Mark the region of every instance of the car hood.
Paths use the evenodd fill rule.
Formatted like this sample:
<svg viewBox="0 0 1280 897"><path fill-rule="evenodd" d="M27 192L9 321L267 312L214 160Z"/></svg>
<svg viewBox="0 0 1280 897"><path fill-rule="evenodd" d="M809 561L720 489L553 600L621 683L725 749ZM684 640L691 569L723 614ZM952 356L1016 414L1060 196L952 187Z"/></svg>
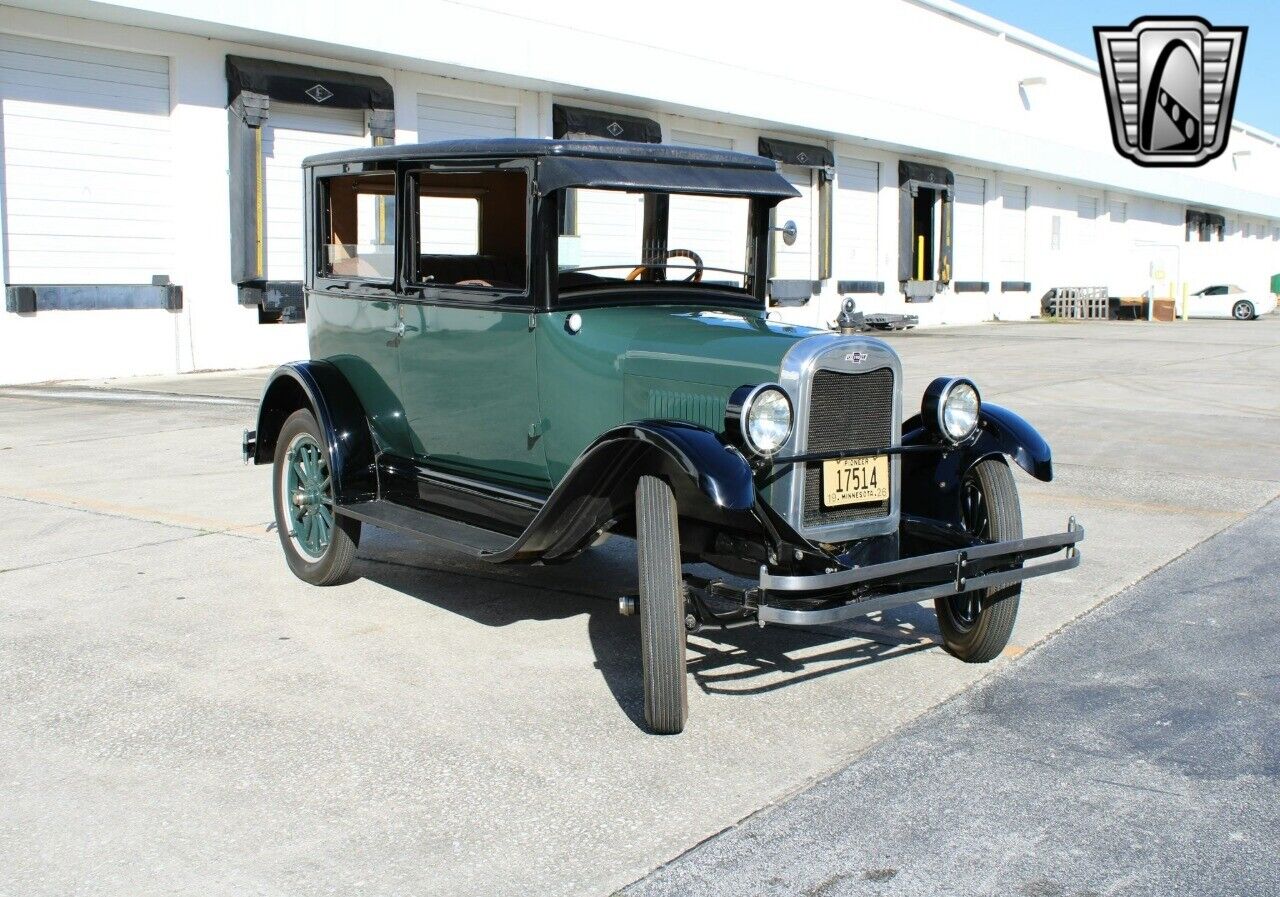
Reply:
<svg viewBox="0 0 1280 897"><path fill-rule="evenodd" d="M728 388L777 379L782 356L799 340L823 331L810 328L770 321L759 311L691 309L687 307L657 306L607 309L593 313L603 328L613 329L624 344L617 361L624 376Z"/></svg>

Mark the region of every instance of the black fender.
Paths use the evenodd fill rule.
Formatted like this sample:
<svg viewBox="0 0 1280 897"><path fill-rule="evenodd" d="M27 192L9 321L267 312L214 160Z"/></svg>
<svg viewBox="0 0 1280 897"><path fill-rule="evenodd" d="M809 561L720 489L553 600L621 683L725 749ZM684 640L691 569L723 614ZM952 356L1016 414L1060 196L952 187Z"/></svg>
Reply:
<svg viewBox="0 0 1280 897"><path fill-rule="evenodd" d="M375 448L365 411L350 384L337 367L327 362L317 360L289 362L276 368L267 381L259 407L253 463L258 464L272 463L277 439L286 419L299 408L309 408L316 418L326 444L337 503L344 504L375 499L378 493Z"/></svg>
<svg viewBox="0 0 1280 897"><path fill-rule="evenodd" d="M740 527L752 525L756 494L751 465L735 447L723 443L719 435L707 428L680 421L645 420L626 424L605 432L580 454L527 528L509 548L483 556L492 563L567 560L586 548L600 531L629 514L634 501L635 485L641 475L651 474L664 477L674 491L680 515Z"/></svg>
<svg viewBox="0 0 1280 897"><path fill-rule="evenodd" d="M902 457L902 513L904 517L927 518L955 528L961 525L959 493L964 477L981 461L992 456L1007 456L1028 473L1041 481L1051 481L1054 476L1050 446L1033 426L1017 414L1001 406L983 403L980 408L978 429L970 439L957 445L946 445L924 428L918 414L904 422L902 444L905 448L935 447L938 451L906 451Z"/></svg>

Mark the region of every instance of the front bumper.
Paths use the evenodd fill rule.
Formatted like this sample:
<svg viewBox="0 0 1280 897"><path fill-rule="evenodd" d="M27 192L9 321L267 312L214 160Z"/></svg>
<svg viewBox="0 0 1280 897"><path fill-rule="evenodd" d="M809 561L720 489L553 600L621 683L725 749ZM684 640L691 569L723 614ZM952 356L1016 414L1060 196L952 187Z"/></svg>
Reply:
<svg viewBox="0 0 1280 897"><path fill-rule="evenodd" d="M904 605L1005 585L1077 567L1082 559L1077 545L1084 539L1084 530L1072 517L1065 532L1015 540L982 544L829 573L803 576L776 575L761 567L758 591L747 597L760 623L797 626L829 624ZM1025 562L1045 557L1063 552L1061 557L1027 566Z"/></svg>
<svg viewBox="0 0 1280 897"><path fill-rule="evenodd" d="M247 465L256 459L257 439L257 435L256 430L251 430L247 429L243 431L242 442L242 455L243 463Z"/></svg>

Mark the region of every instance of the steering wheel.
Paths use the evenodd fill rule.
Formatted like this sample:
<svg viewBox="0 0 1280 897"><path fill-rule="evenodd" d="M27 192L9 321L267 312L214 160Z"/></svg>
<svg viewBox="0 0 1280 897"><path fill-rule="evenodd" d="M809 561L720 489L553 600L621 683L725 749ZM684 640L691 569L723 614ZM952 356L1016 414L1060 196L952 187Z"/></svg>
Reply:
<svg viewBox="0 0 1280 897"><path fill-rule="evenodd" d="M666 252L666 259L679 258L689 258L694 264L694 271L687 277L681 282L700 282L703 276L704 266L702 258L694 250L684 249L671 249ZM650 266L644 265L638 265L624 279L629 282L638 278Z"/></svg>

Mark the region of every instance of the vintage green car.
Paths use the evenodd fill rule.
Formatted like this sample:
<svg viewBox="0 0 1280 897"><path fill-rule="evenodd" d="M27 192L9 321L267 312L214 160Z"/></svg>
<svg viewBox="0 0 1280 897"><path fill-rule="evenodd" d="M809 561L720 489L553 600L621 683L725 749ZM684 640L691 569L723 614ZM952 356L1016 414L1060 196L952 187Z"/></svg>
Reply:
<svg viewBox="0 0 1280 897"><path fill-rule="evenodd" d="M771 247L774 209L794 189L767 158L715 150L619 142L501 139L390 146L318 156L305 161L306 243L305 307L311 358L279 367L264 390L256 426L243 439L245 461L274 464L275 516L287 563L304 581L325 586L349 579L363 522L462 549L495 564L567 562L609 532L638 542L638 594L620 597L621 612L640 614L645 717L653 732L678 733L687 721L685 635L706 626L826 624L932 598L946 649L964 661L989 662L1006 646L1016 615L1022 579L1076 566L1083 532L1072 519L1062 533L1025 538L1009 458L1039 480L1053 477L1049 447L1033 428L1008 410L981 403L976 385L963 377L939 377L924 394L920 413L904 420L901 362L888 344L843 326L838 333L776 323L767 317ZM685 575L683 564L712 564L723 577Z"/></svg>

